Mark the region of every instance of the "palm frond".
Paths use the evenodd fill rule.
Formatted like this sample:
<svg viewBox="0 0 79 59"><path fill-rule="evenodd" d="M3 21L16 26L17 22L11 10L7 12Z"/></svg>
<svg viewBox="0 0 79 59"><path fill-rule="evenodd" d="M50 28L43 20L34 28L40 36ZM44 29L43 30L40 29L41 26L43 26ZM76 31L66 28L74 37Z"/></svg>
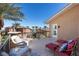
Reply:
<svg viewBox="0 0 79 59"><path fill-rule="evenodd" d="M21 7L20 7L15 4L10 4L4 3L0 3L0 18L3 22L3 19L15 21L22 21L24 17L24 15L22 11L21 12Z"/></svg>

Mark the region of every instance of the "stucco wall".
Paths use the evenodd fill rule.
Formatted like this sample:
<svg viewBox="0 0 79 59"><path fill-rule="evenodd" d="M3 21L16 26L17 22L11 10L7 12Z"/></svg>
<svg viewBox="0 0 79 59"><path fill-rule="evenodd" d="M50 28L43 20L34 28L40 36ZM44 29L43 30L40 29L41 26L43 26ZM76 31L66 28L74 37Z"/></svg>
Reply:
<svg viewBox="0 0 79 59"><path fill-rule="evenodd" d="M78 36L79 36L79 5L78 5L74 7L64 13L58 17L54 19L52 19L54 20L49 23L50 29L52 27L50 25L53 24L59 24L57 25L61 27L59 28L58 29L58 38L68 39L72 39ZM51 32L50 31L50 33L51 33Z"/></svg>

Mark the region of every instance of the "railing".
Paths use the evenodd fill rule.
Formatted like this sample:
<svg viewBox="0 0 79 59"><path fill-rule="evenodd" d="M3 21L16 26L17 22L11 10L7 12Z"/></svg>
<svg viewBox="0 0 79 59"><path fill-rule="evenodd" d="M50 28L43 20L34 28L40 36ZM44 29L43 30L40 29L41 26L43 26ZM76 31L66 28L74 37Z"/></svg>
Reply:
<svg viewBox="0 0 79 59"><path fill-rule="evenodd" d="M6 46L9 41L9 37L7 38L6 39L1 45L0 50L1 51L3 51L4 47L6 47Z"/></svg>

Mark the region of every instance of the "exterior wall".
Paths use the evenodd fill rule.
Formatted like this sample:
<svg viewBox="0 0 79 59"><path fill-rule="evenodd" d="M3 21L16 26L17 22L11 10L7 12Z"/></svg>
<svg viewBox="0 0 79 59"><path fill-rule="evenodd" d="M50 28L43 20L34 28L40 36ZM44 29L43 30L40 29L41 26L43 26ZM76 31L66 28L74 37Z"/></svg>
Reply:
<svg viewBox="0 0 79 59"><path fill-rule="evenodd" d="M30 33L33 32L29 29L23 29L23 33Z"/></svg>
<svg viewBox="0 0 79 59"><path fill-rule="evenodd" d="M13 32L14 30L11 28L10 27L9 32Z"/></svg>
<svg viewBox="0 0 79 59"><path fill-rule="evenodd" d="M23 37L26 38L31 38L31 32L33 32L29 29L25 28L23 30Z"/></svg>
<svg viewBox="0 0 79 59"><path fill-rule="evenodd" d="M59 27L60 25L60 28L58 28L58 38L68 39L72 39L78 36L79 36L79 25L78 27L79 23L79 17L78 19L79 15L79 5L76 6L69 10L64 13L58 17L54 19L52 19L54 20L49 23L50 28L51 30L51 26L50 25L53 24L58 24ZM51 32L50 33L51 35Z"/></svg>
<svg viewBox="0 0 79 59"><path fill-rule="evenodd" d="M48 31L47 33L46 31L46 35L49 39L50 35L50 31Z"/></svg>

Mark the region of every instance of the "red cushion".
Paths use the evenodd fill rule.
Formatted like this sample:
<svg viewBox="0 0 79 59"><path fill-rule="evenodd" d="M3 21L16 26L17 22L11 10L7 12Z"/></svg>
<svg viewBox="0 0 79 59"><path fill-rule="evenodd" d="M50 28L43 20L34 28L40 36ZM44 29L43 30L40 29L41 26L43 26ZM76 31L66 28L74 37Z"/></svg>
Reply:
<svg viewBox="0 0 79 59"><path fill-rule="evenodd" d="M46 47L52 50L54 50L59 46L56 44L50 43L46 45Z"/></svg>
<svg viewBox="0 0 79 59"><path fill-rule="evenodd" d="M72 50L64 52L65 53L70 56L72 52Z"/></svg>
<svg viewBox="0 0 79 59"><path fill-rule="evenodd" d="M73 48L74 44L73 43L69 43L71 44L68 44L67 49L69 49Z"/></svg>
<svg viewBox="0 0 79 59"><path fill-rule="evenodd" d="M56 55L61 56L67 56L69 55L65 52L60 52L58 47L54 52Z"/></svg>
<svg viewBox="0 0 79 59"><path fill-rule="evenodd" d="M74 44L72 43L70 43L69 45L68 43L67 50L62 52L58 50L61 48L57 48L55 51L55 54L61 56L70 56L73 50L73 48Z"/></svg>
<svg viewBox="0 0 79 59"><path fill-rule="evenodd" d="M59 48L57 48L54 52L56 55L61 56L70 56L72 52L72 50L69 50L62 52L59 51Z"/></svg>
<svg viewBox="0 0 79 59"><path fill-rule="evenodd" d="M47 47L49 47L52 50L54 49L54 52L56 55L58 55L58 56L70 56L73 50L74 45L77 43L77 40L74 40L72 42L68 44L67 50L63 52L61 52L59 50L60 47L59 46L62 46L59 44L60 45L52 44L53 43L47 45ZM61 40L58 40L57 42L63 42ZM55 47L56 47L56 48ZM52 48L53 48L53 49ZM55 48L55 49L54 48Z"/></svg>
<svg viewBox="0 0 79 59"><path fill-rule="evenodd" d="M71 55L71 54L73 50L74 46L77 42L78 41L74 40L70 43L68 43L67 50L65 52L66 54Z"/></svg>
<svg viewBox="0 0 79 59"><path fill-rule="evenodd" d="M74 47L74 45L78 42L75 40L71 41L73 42L68 43L67 49L70 49Z"/></svg>

